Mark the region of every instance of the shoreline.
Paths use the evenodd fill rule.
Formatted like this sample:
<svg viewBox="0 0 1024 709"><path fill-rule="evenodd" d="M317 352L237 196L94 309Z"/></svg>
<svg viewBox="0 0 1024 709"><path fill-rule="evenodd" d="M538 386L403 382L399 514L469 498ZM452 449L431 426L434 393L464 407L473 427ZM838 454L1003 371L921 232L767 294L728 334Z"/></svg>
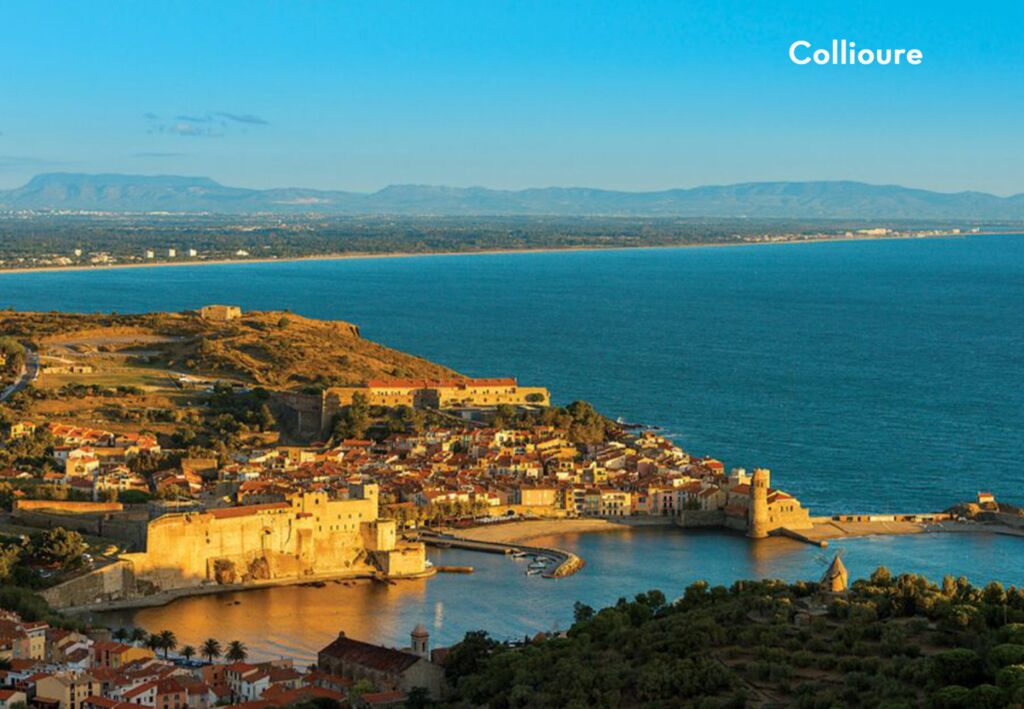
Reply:
<svg viewBox="0 0 1024 709"><path fill-rule="evenodd" d="M182 599L201 596L243 592L273 588L305 585L319 583L335 583L343 586L346 582L359 583L371 583L380 582L375 575L364 572L342 574L320 574L298 578L273 579L245 584L213 584L169 590L150 595L78 606L56 607L59 612L70 615L76 615L86 613L99 613L165 606ZM430 568L426 571L417 575L387 577L386 582L395 582L428 579L437 574L436 569Z"/></svg>
<svg viewBox="0 0 1024 709"><path fill-rule="evenodd" d="M673 529L685 533L686 528L676 526L672 517L603 518L586 517L521 520L462 529L444 529L443 533L456 534L464 539L494 544L518 545L536 539L556 535L622 532L637 529ZM186 598L302 585L318 582L343 584L347 582L362 584L375 582L374 576L367 574L325 574L310 577L281 579L248 584L212 585L185 588L129 599L61 608L60 612L72 615L161 607ZM1024 529L996 523L926 523L910 522L888 523L842 523L842 529L831 521L818 520L812 530L802 530L802 534L814 539L833 541L856 538L901 536L925 534L988 534L1024 537ZM413 577L396 578L395 581L428 579L436 575L436 569ZM547 549L578 560L581 566L588 562L565 549ZM798 546L807 543L784 535L772 535L769 539L784 539ZM732 530L714 528L723 533L737 533Z"/></svg>
<svg viewBox="0 0 1024 709"><path fill-rule="evenodd" d="M517 544L543 537L564 534L619 532L635 529L668 528L686 531L686 527L677 526L672 517L641 517L607 518L585 517L579 518L525 520L446 531L470 540L493 543ZM1024 537L1024 529L993 522L970 522L966 523L944 522L839 522L826 518L816 518L811 529L799 530L799 534L811 541L827 541L853 538L901 536L920 534L963 533L980 533ZM773 534L769 538L787 538L796 543L807 543L784 534ZM724 528L702 528L693 529L708 529L730 533L735 531Z"/></svg>
<svg viewBox="0 0 1024 709"><path fill-rule="evenodd" d="M515 521L448 531L464 538L484 542L517 544L543 537L561 534L576 534L602 532L620 532L638 528L663 527L670 527L674 526L671 518L666 517L613 519L609 518L584 517L576 518L529 520Z"/></svg>
<svg viewBox="0 0 1024 709"><path fill-rule="evenodd" d="M989 236L1018 233L1014 232L980 232L965 234L952 234L872 236L852 236L820 237L801 239L796 238L773 241L756 241L736 243L700 243L642 246L581 246L493 249L467 251L405 252L339 252L275 258L224 258L189 261L167 261L148 263L126 263L91 265L51 266L33 266L22 268L0 267L0 275L18 274L105 271L127 269L192 267L287 263L297 263L311 261L333 261L429 257L484 256L570 252L657 250L704 248L718 248L853 242L964 238L970 236Z"/></svg>

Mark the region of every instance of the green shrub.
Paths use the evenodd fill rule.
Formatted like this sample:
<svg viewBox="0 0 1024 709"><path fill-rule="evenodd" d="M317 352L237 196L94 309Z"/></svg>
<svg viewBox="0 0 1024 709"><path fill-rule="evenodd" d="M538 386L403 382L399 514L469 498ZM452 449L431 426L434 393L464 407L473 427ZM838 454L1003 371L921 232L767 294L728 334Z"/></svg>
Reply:
<svg viewBox="0 0 1024 709"><path fill-rule="evenodd" d="M955 685L972 686L980 682L983 676L982 663L980 657L973 650L959 648L941 652L931 657L932 667L932 676L936 683L940 685L950 684Z"/></svg>
<svg viewBox="0 0 1024 709"><path fill-rule="evenodd" d="M1012 693L1019 689L1024 689L1024 663L1004 667L997 673L996 678L997 685L1008 692Z"/></svg>
<svg viewBox="0 0 1024 709"><path fill-rule="evenodd" d="M930 698L930 705L935 709L967 709L970 698L970 690L964 687L956 685L951 685L940 689L933 693Z"/></svg>
<svg viewBox="0 0 1024 709"><path fill-rule="evenodd" d="M972 709L1000 709L1006 706L1006 697L1004 692L999 688L990 684L982 684L970 690L969 705Z"/></svg>
<svg viewBox="0 0 1024 709"><path fill-rule="evenodd" d="M1024 664L1024 645L1005 643L996 646L989 651L987 658L988 666L991 673L994 674L1004 667L1012 665L1019 665Z"/></svg>

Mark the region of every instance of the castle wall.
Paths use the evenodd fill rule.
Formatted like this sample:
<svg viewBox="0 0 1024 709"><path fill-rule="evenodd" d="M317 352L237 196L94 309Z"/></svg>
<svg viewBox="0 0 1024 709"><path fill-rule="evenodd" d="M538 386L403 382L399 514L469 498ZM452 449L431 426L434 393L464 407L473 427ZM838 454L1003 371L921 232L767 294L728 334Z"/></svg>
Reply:
<svg viewBox="0 0 1024 709"><path fill-rule="evenodd" d="M422 545L413 545L419 552L398 544L395 522L378 519L378 493L376 485L367 485L354 488L360 496L346 500L332 500L322 493L311 493L295 497L291 502L220 509L201 513L169 514L152 521L148 527L146 553L126 554L122 558L131 563L140 584L153 591L192 587L210 583L229 584L333 574L369 574L399 546L403 548L393 564L404 574L421 573L426 565Z"/></svg>
<svg viewBox="0 0 1024 709"><path fill-rule="evenodd" d="M322 495L308 495L299 498L307 503L259 505L248 508L230 508L203 513L166 515L149 523L146 553L128 555L140 580L152 583L159 589L178 588L212 582L233 583L352 571L368 568L361 526L377 519L376 499L333 501Z"/></svg>
<svg viewBox="0 0 1024 709"><path fill-rule="evenodd" d="M325 416L336 413L342 408L351 404L355 393L363 394L370 406L396 407L401 406L439 408L448 408L466 405L477 406L494 406L502 404L550 406L550 394L545 387L524 387L513 383L493 384L473 384L470 379L468 384L450 385L443 384L419 387L394 385L390 386L381 385L362 387L333 387L327 390L324 405Z"/></svg>
<svg viewBox="0 0 1024 709"><path fill-rule="evenodd" d="M127 518L124 514L117 517L107 514L86 514L60 513L45 509L16 509L13 517L19 524L44 529L60 527L85 534L107 538L120 542L128 549L144 549L146 541L146 523L140 520Z"/></svg>
<svg viewBox="0 0 1024 709"><path fill-rule="evenodd" d="M54 500L17 500L14 504L15 512L22 511L47 510L77 514L89 514L119 512L123 510L122 502L101 502Z"/></svg>
<svg viewBox="0 0 1024 709"><path fill-rule="evenodd" d="M676 516L675 521L676 525L684 528L719 527L726 525L726 517L723 511L719 509L711 510L682 510Z"/></svg>
<svg viewBox="0 0 1024 709"><path fill-rule="evenodd" d="M426 556L425 545L418 543L404 543L389 551L376 554L377 560L382 572L389 577L415 576L422 574L426 568Z"/></svg>
<svg viewBox="0 0 1024 709"><path fill-rule="evenodd" d="M327 397L323 395L304 394L292 392L273 392L272 399L276 405L279 420L290 430L297 435L315 437L320 435L329 425L334 415L338 410L336 402L332 404L333 408L329 412Z"/></svg>
<svg viewBox="0 0 1024 709"><path fill-rule="evenodd" d="M125 561L117 561L40 592L43 598L54 608L58 608L122 600L134 594L136 590L135 577L130 563Z"/></svg>

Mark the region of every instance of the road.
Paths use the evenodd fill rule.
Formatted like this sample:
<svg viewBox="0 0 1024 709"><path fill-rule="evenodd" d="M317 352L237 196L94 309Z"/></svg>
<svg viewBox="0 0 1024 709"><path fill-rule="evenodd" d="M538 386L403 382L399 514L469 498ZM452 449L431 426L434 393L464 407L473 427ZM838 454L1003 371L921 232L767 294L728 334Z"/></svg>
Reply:
<svg viewBox="0 0 1024 709"><path fill-rule="evenodd" d="M38 353L32 350L26 349L26 361L17 380L6 388L0 394L0 402L5 401L16 393L24 389L33 381L38 377L40 364Z"/></svg>

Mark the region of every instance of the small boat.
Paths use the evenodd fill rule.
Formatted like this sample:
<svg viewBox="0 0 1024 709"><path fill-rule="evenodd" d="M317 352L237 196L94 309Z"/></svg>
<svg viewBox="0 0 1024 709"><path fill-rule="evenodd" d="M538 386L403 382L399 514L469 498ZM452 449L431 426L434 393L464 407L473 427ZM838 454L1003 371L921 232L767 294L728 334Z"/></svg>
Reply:
<svg viewBox="0 0 1024 709"><path fill-rule="evenodd" d="M531 567L526 570L526 575L533 576L538 575L543 571L540 569L538 569Z"/></svg>
<svg viewBox="0 0 1024 709"><path fill-rule="evenodd" d="M528 558L528 553L521 551L516 551L511 553L511 558L516 560L520 560Z"/></svg>
<svg viewBox="0 0 1024 709"><path fill-rule="evenodd" d="M542 561L535 561L529 564L528 570L540 572L547 568L547 563Z"/></svg>

